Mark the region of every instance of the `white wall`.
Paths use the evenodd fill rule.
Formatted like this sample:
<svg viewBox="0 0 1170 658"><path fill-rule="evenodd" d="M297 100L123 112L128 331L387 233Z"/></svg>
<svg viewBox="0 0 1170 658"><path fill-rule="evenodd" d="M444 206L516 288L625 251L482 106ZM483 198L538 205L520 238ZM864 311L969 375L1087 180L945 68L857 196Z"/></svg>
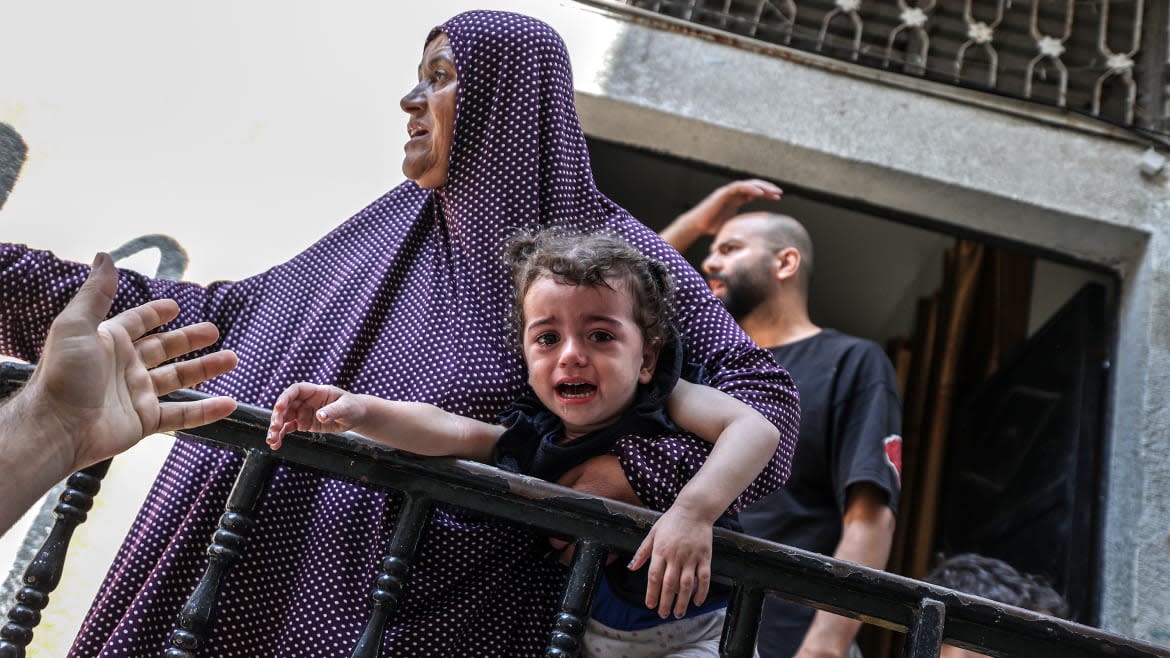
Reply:
<svg viewBox="0 0 1170 658"><path fill-rule="evenodd" d="M0 41L0 121L14 127L29 145L29 160L0 214L0 240L53 250L62 257L89 262L96 251L112 249L139 235L160 232L176 237L192 257L186 278L200 282L245 277L285 260L399 182L406 119L397 102L414 83L424 38L433 26L479 2L436 0L424 3L311 2L291 0L239 3L220 0L183 4L128 0L96 3L69 0L53 3L5 2ZM115 463L87 523L78 531L64 577L28 651L29 658L63 656L130 522L169 443L167 437L152 437ZM0 541L0 580L7 574L32 519L29 515ZM151 274L157 259L141 256L128 262Z"/></svg>
<svg viewBox="0 0 1170 658"><path fill-rule="evenodd" d="M0 121L12 125L29 144L29 159L0 217L0 239L53 249L61 256L88 262L97 249L109 250L142 233L165 232L177 238L191 253L190 280L243 277L285 260L398 182L406 121L397 101L413 85L423 41L430 28L473 2L388 3L228 2L220 0L191 4L122 0L113 2L7 3L0 54Z"/></svg>

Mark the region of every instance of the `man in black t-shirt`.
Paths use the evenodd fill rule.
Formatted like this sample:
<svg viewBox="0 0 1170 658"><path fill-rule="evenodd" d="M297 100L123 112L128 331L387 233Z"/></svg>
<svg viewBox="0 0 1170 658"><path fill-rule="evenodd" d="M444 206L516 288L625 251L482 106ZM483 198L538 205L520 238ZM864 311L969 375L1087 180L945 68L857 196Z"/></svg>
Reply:
<svg viewBox="0 0 1170 658"><path fill-rule="evenodd" d="M712 290L755 343L771 349L777 360L793 377L800 393L801 427L791 475L786 487L739 515L746 533L875 568L884 568L889 555L900 488L901 408L895 375L887 357L875 343L816 326L807 315L808 285L813 263L813 248L805 228L791 217L767 213L735 214L745 202L757 199L779 200L780 189L770 183L756 180L734 182L716 190L692 210L676 219L661 235L681 252L703 235L715 235L703 268ZM853 642L861 623L857 621L770 597L765 604L758 645L761 658L860 656Z"/></svg>

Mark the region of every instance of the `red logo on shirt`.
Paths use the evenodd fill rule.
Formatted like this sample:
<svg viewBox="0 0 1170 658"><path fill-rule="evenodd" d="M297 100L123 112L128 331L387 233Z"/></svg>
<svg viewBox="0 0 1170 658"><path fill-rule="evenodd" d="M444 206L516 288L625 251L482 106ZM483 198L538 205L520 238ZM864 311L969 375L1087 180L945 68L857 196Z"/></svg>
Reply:
<svg viewBox="0 0 1170 658"><path fill-rule="evenodd" d="M898 485L901 486L902 454L902 437L895 435L890 435L883 440L885 453L887 462L894 470L897 477Z"/></svg>

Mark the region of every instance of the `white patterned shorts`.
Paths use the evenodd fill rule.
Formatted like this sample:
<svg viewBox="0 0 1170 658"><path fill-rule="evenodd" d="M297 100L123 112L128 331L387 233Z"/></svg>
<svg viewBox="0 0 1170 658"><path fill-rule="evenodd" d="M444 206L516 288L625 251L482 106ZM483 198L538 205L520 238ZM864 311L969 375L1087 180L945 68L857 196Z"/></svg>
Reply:
<svg viewBox="0 0 1170 658"><path fill-rule="evenodd" d="M584 636L582 657L592 658L717 658L719 654L719 642L727 609L720 609L709 613L686 619L666 621L660 625L636 631L624 631L611 628L592 619L588 622Z"/></svg>

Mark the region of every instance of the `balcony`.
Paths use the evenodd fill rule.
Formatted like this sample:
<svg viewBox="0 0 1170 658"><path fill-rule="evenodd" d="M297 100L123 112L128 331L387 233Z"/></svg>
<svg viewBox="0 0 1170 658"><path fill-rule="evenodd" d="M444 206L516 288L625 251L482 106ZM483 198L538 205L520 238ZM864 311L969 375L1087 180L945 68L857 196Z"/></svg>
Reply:
<svg viewBox="0 0 1170 658"><path fill-rule="evenodd" d="M1033 0L1025 3L1006 0L800 0L579 0L671 29L688 30L720 41L733 40L756 47L773 44L915 79L956 86L1045 105L1145 134L1160 142L1166 130L1167 3L1163 0Z"/></svg>
<svg viewBox="0 0 1170 658"><path fill-rule="evenodd" d="M585 495L532 478L510 474L485 465L449 459L419 457L395 451L353 434L292 434L279 454L273 455L264 443L269 411L243 405L230 418L192 431L183 440L200 440L247 455L208 550L208 565L199 584L176 620L167 658L194 658L214 623L214 602L222 579L246 550L255 505L279 460L404 493L404 503L379 573L370 573L370 618L350 658L377 657L385 627L391 622L415 556L416 543L433 504L456 505L575 540L578 548L545 656L577 656L583 619L588 612L603 560L610 550L634 551L658 513ZM1168 658L1170 651L1092 628L716 528L713 567L716 574L736 583L720 654L729 657L752 656L763 597L770 593L907 634L902 655L916 658L937 657L943 641L990 655L1065 658L1109 655L1118 658ZM69 536L83 520L108 466L107 461L72 476L56 510L58 521L46 543L29 568L0 635L0 657L23 657L66 557ZM4 363L0 368L0 395L8 395L27 379L31 366ZM202 394L182 390L168 399L190 400Z"/></svg>

